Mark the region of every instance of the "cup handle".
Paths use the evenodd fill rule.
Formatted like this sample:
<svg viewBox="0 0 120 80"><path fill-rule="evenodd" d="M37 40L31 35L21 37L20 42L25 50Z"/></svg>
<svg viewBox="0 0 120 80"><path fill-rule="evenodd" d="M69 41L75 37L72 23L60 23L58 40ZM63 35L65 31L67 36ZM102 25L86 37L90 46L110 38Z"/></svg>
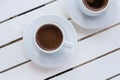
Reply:
<svg viewBox="0 0 120 80"><path fill-rule="evenodd" d="M68 48L72 48L72 47L74 44L72 42L68 41L65 40L63 44L64 47Z"/></svg>

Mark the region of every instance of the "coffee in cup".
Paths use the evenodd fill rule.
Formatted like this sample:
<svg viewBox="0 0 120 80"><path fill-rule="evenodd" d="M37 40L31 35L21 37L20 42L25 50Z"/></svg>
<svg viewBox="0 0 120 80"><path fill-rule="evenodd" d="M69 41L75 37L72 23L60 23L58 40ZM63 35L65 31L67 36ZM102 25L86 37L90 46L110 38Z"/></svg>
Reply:
<svg viewBox="0 0 120 80"><path fill-rule="evenodd" d="M40 47L45 50L50 51L57 49L61 44L63 39L63 35L61 31L56 25L50 24L44 24L46 25L42 25L38 30L36 34L36 41L39 46Z"/></svg>
<svg viewBox="0 0 120 80"><path fill-rule="evenodd" d="M80 3L81 9L83 12L84 13L87 15L92 16L96 16L100 14L104 11L105 11L109 4L108 5L109 1L110 0L80 0Z"/></svg>
<svg viewBox="0 0 120 80"><path fill-rule="evenodd" d="M34 40L35 43L38 48L42 51L46 53L53 53L57 51L63 46L70 48L73 44L71 43L73 42L67 41L65 39L65 34L63 30L58 24L52 23L45 23L43 24L35 31Z"/></svg>
<svg viewBox="0 0 120 80"><path fill-rule="evenodd" d="M108 0L83 0L84 5L89 9L96 11L98 11L105 8L108 2Z"/></svg>

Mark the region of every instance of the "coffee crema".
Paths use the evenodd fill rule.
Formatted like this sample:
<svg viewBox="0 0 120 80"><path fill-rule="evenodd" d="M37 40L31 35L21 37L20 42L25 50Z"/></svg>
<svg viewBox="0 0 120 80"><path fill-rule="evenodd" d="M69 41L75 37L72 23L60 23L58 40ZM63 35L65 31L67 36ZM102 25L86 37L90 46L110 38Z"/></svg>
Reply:
<svg viewBox="0 0 120 80"><path fill-rule="evenodd" d="M104 9L107 5L108 4L108 0L82 0L84 4L87 8L92 10L97 11Z"/></svg>
<svg viewBox="0 0 120 80"><path fill-rule="evenodd" d="M61 44L63 40L63 35L61 31L56 25L52 24L46 24L42 26L38 29L38 30L36 34L36 41L40 48L45 49L43 50L51 51L57 49Z"/></svg>

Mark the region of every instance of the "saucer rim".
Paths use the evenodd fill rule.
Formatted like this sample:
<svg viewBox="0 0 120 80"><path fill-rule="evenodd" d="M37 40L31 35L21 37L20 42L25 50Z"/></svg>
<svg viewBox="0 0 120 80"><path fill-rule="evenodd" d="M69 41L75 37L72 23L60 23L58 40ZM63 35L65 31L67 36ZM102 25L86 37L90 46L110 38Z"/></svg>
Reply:
<svg viewBox="0 0 120 80"><path fill-rule="evenodd" d="M79 19L82 20L81 18L78 17L78 15L76 16L75 15L76 13L79 14L79 12L80 12L81 15L80 15L82 17L82 16L85 16L85 17L91 18L91 19L96 17L99 17L102 16L101 14L103 14L103 16L105 17L104 19L106 19L107 17L104 16L104 14L106 13L107 10L108 10L110 7L108 7L108 9L106 10L106 11L100 14L100 15L94 17L94 16L89 16L83 13L81 9L79 10L79 12L77 10L78 7L81 8L79 7L79 3L75 1L78 1L78 0L65 0L65 8L66 8L66 10L71 18L71 17L75 23L79 25L79 27L84 28L84 29L88 29L89 30L103 29L103 28L106 28L106 26L103 25L109 25L110 24L110 21L109 21L109 24L104 24L101 26L100 27L96 27L94 26L94 27L88 27L85 25L85 23L78 21L78 19L75 18L78 17ZM114 1L112 1L109 3L109 6L111 6L113 3L112 2L114 2ZM103 22L104 20L102 19L101 21ZM71 8L74 7L75 9ZM115 1L115 3L118 1ZM89 23L86 24L88 25ZM75 5L75 3L77 4ZM108 14L110 14L110 12ZM85 20L83 20L84 22ZM71 5L71 4L73 4ZM74 12L74 11L76 11ZM108 21L106 20L106 21ZM76 6L76 7L75 6ZM118 21L117 21L118 22ZM93 26L93 25L92 25Z"/></svg>
<svg viewBox="0 0 120 80"><path fill-rule="evenodd" d="M25 36L27 36L28 34L26 34L27 30L30 30L28 29L30 26L31 23L34 22L36 19L40 19L40 17L42 17L42 16L55 16L61 18L61 21L62 19L66 20L66 24L68 24L71 25L71 27L73 27L74 30L73 31L74 31L74 35L76 37L76 39L73 39L76 40L75 42L75 48L77 46L77 34L73 26L68 20L60 16L57 16L57 15L48 15L46 14L46 15L42 15L38 17L32 21L28 24L27 28L25 30L23 35L23 43L24 45L23 46L24 46L24 49L26 49L25 45L26 46L26 43L25 43L26 41L25 41ZM25 50L26 53L30 59L36 64L42 67L45 67L45 68L55 68L56 67L62 66L63 64L67 62L65 62L60 65L56 65L56 66L45 66L45 65L42 65L39 63L38 62L35 62L39 60L35 60L35 58L33 58L33 55L30 55L30 53L28 53L29 51ZM33 40L31 40L33 42ZM36 50L35 48L34 50ZM63 30L65 30L63 29ZM36 59L38 59L36 58ZM33 32L34 32L34 31ZM32 36L31 36L32 37ZM38 53L37 53L38 54ZM67 53L66 54L67 54Z"/></svg>

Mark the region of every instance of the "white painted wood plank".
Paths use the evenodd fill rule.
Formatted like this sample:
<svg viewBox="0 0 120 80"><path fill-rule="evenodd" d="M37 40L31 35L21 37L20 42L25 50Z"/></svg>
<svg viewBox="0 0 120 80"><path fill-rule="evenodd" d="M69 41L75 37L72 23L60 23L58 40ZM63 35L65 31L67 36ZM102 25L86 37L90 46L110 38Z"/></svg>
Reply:
<svg viewBox="0 0 120 80"><path fill-rule="evenodd" d="M65 8L63 2L64 1L58 0L60 1L56 1L50 4L49 4L46 6L36 10L28 13L19 17L15 18L4 23L0 24L0 34L3 34L1 35L0 36L0 45L2 45L16 39L20 37L22 37L24 30L31 20L32 20L37 17L41 15L42 14L53 14L62 15L67 17L67 14L65 12Z"/></svg>
<svg viewBox="0 0 120 80"><path fill-rule="evenodd" d="M1 67L0 65L0 71L10 67L17 64L25 61L29 59L28 58L24 52L22 44L22 41L20 41L15 44L10 45L4 48L0 49L0 63Z"/></svg>
<svg viewBox="0 0 120 80"><path fill-rule="evenodd" d="M41 5L50 1L53 1L51 0L23 0L25 1L21 0L9 0L11 1L7 0L0 0L0 21L1 21L8 18L23 12L36 7Z"/></svg>
<svg viewBox="0 0 120 80"><path fill-rule="evenodd" d="M120 63L119 65L120 57L120 51L116 51L118 52L115 52L109 55L97 60L83 66L75 69L69 72L55 78L51 79L52 80L104 80L110 76L114 75L115 74L120 72ZM120 80L120 78L118 79ZM116 78L115 80L117 80Z"/></svg>
<svg viewBox="0 0 120 80"><path fill-rule="evenodd" d="M65 9L64 1L63 0L59 0L57 1L56 1L48 5L36 10L26 14L13 19L1 24L0 25L0 34L4 34L5 35L1 35L0 38L0 45L3 45L7 43L20 37L22 37L23 32L28 23L36 17L42 14L54 14L63 16L67 18L69 17ZM72 21L71 21L75 27L76 30L78 34L78 38L81 38L87 35L95 32L95 29L94 31L92 30L86 30L81 28L76 24ZM96 31L98 31L97 29Z"/></svg>
<svg viewBox="0 0 120 80"><path fill-rule="evenodd" d="M89 60L94 58L105 53L117 48L120 47L120 37L116 36L116 35L120 34L120 25L118 26L113 28L105 32L101 33L97 35L82 41L78 43L78 47L76 51L74 56L73 56L74 58L71 62L61 67L54 69L47 69L47 70L43 68L38 67L34 64L32 63L28 63L24 65L18 67L14 69L4 73L0 75L0 79L3 80L9 80L7 79L13 80L17 80L15 79L19 80L19 76L20 77L24 80L34 80L32 79L39 80L45 78L57 73L65 70L75 66ZM0 72L2 69L9 68L6 66L13 66L15 63L15 61L12 60L19 60L22 61L24 60L20 57L22 57L27 58L24 52L24 51L25 50L21 51L21 48L16 48L12 54L13 51L5 52L9 54L16 55L14 54L20 55L19 51L20 52L21 52L24 54L18 57L13 59L13 58L14 57L9 55L9 61L10 59L9 64L10 65L4 66L9 63L5 60L7 59L7 56L3 56L5 57L1 59L0 62L1 65L5 67L0 68ZM14 43L14 46L11 47L11 49L13 48L14 50L15 46L19 45L19 43ZM10 46L9 45L6 49L8 48L8 50ZM19 63L16 61L16 65L17 64ZM2 53L0 54L4 54L6 53ZM16 75L16 77L14 76L12 75ZM22 47L21 45L20 47ZM0 52L2 52L1 50Z"/></svg>
<svg viewBox="0 0 120 80"><path fill-rule="evenodd" d="M116 77L110 80L120 80L120 76L118 76Z"/></svg>

